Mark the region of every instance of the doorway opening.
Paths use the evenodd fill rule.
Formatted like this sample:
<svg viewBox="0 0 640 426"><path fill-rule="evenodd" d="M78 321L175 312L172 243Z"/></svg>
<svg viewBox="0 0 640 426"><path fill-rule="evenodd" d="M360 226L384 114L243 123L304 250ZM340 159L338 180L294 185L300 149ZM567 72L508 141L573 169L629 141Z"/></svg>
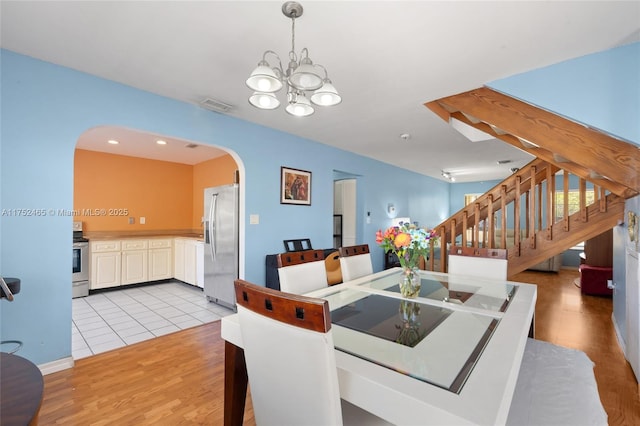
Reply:
<svg viewBox="0 0 640 426"><path fill-rule="evenodd" d="M334 248L344 247L356 245L358 240L358 230L360 225L358 219L360 206L358 202L358 176L350 173L334 170L334 192L333 225L333 240Z"/></svg>

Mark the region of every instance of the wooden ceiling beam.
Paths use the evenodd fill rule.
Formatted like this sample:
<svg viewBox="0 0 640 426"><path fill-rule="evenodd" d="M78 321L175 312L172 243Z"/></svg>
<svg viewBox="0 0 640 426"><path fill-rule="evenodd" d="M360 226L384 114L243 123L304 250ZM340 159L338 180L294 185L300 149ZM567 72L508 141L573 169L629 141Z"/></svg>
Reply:
<svg viewBox="0 0 640 426"><path fill-rule="evenodd" d="M640 148L630 143L618 139L606 134L487 88L484 87L456 95L439 99L425 104L430 109L447 122L454 113L457 119L464 117L463 121L502 140L515 146L513 140L519 141L517 147L534 155L544 155L543 159L579 176L587 172L585 179L594 174L607 177L596 183L625 199L640 193ZM483 121L474 125L463 115L457 115L456 110ZM524 148L519 138L535 143L539 148ZM570 160L570 163L555 164L554 154ZM493 127L500 129L499 135ZM575 164L572 170L567 166Z"/></svg>

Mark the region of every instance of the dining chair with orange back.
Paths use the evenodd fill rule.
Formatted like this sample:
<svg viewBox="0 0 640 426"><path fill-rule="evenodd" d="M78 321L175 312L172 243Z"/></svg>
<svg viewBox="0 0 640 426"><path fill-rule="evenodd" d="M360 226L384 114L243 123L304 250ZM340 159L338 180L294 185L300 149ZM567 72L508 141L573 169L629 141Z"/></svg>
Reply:
<svg viewBox="0 0 640 426"><path fill-rule="evenodd" d="M278 272L281 291L297 294L304 294L328 286L327 275L324 259L324 254L323 250L307 250L303 251L288 252L277 255Z"/></svg>
<svg viewBox="0 0 640 426"><path fill-rule="evenodd" d="M340 260L340 255L338 250L331 252L325 256L325 269L326 269L328 285L334 285L343 282Z"/></svg>
<svg viewBox="0 0 640 426"><path fill-rule="evenodd" d="M242 280L235 280L235 287L240 325L252 402L256 423L261 426L308 425L385 425L389 423L340 399L340 393L328 302L326 300L297 295L255 285Z"/></svg>
<svg viewBox="0 0 640 426"><path fill-rule="evenodd" d="M363 276L372 274L373 270L371 257L368 244L364 244L360 245L342 247L339 249L341 266L343 281L349 281Z"/></svg>

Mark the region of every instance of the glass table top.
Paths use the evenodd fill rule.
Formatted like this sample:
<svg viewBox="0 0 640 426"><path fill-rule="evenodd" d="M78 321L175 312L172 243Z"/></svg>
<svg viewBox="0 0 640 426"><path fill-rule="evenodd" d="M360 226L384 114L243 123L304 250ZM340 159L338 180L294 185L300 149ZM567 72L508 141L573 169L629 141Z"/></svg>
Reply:
<svg viewBox="0 0 640 426"><path fill-rule="evenodd" d="M373 294L365 297L331 312L332 323L411 347L415 346L447 318L453 312L449 309L430 306L407 300L401 300Z"/></svg>
<svg viewBox="0 0 640 426"><path fill-rule="evenodd" d="M435 274L429 274L421 273L421 286L419 297L458 304L471 307L498 312L505 312L518 287L505 281L504 284L498 284L494 281L488 282L484 280L466 276L458 276ZM399 293L399 280L400 272L379 277L362 283L361 287L367 287Z"/></svg>
<svg viewBox="0 0 640 426"><path fill-rule="evenodd" d="M387 273L376 274L370 278L355 280L350 285L323 292L322 298L328 300L332 316L334 345L337 349L421 380L455 393L460 392L514 296L519 286L506 281L489 281L470 276L457 276L421 271L421 291L416 299L405 299L400 296L398 284L402 274L401 269Z"/></svg>

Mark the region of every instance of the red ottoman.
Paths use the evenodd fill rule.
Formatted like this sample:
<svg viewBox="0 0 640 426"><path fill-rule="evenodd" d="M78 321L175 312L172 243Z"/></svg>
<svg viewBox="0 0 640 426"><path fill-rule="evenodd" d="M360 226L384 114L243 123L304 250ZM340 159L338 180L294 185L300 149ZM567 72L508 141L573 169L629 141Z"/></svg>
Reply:
<svg viewBox="0 0 640 426"><path fill-rule="evenodd" d="M595 295L610 296L613 294L613 290L607 287L607 281L612 279L612 267L604 267L590 266L586 264L582 264L579 268L580 274L580 285L582 294Z"/></svg>

